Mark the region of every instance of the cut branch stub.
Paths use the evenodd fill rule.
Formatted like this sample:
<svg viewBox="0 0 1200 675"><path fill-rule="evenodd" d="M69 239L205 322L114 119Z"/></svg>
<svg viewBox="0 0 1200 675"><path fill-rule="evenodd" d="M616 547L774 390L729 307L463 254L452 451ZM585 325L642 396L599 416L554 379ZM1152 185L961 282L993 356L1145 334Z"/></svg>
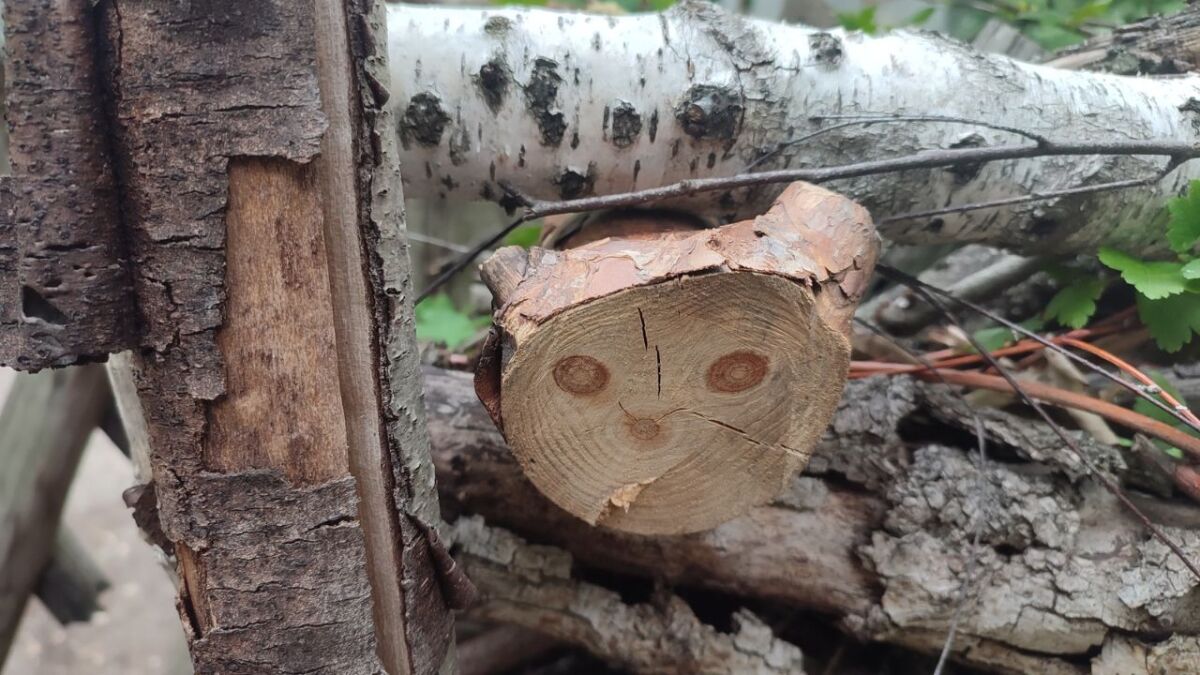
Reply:
<svg viewBox="0 0 1200 675"><path fill-rule="evenodd" d="M496 297L496 331L477 375L477 389L531 481L560 507L593 524L642 533L682 533L712 528L775 496L804 465L839 401L849 362L849 321L872 271L879 246L868 213L852 201L816 186L792 184L764 215L715 229L699 230L683 217L644 212L612 213L595 223L580 246L564 250L505 248L484 264L483 275Z"/></svg>

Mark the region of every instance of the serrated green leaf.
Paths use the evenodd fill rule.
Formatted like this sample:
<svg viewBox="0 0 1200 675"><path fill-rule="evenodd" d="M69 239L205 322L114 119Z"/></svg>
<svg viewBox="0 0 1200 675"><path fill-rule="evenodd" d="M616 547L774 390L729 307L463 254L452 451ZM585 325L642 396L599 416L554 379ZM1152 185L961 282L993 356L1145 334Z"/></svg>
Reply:
<svg viewBox="0 0 1200 675"><path fill-rule="evenodd" d="M422 301L415 307L416 333L419 340L443 344L450 349L456 349L472 337L489 322L486 317L472 317L456 308L448 295L440 293Z"/></svg>
<svg viewBox="0 0 1200 675"><path fill-rule="evenodd" d="M1182 265L1176 262L1154 261L1143 261L1115 249L1104 247L1099 252L1098 257L1103 264L1120 272L1123 279L1137 290L1143 296L1151 300L1166 298L1187 291L1187 280L1182 273Z"/></svg>
<svg viewBox="0 0 1200 675"><path fill-rule="evenodd" d="M1053 297L1047 306L1044 314L1047 318L1074 329L1083 328L1096 310L1096 303L1107 285L1107 280L1100 278L1079 280L1063 288Z"/></svg>
<svg viewBox="0 0 1200 675"><path fill-rule="evenodd" d="M1171 247L1176 253L1184 254L1190 251L1200 237L1200 180L1194 180L1190 184L1185 195L1168 201L1168 210L1170 214L1170 221L1168 226L1167 235Z"/></svg>
<svg viewBox="0 0 1200 675"><path fill-rule="evenodd" d="M1176 352L1189 342L1196 331L1200 331L1200 294L1186 293L1162 299L1149 299L1143 296L1137 298L1139 316L1160 348L1167 352Z"/></svg>

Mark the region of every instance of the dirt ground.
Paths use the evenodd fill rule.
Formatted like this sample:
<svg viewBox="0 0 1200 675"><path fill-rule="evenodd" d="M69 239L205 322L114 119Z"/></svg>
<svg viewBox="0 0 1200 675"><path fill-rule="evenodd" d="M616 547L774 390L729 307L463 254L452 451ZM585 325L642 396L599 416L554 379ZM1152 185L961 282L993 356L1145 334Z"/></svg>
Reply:
<svg viewBox="0 0 1200 675"><path fill-rule="evenodd" d="M134 482L132 465L102 433L93 433L66 504L65 519L107 576L110 586L100 597L102 609L88 622L61 626L36 599L30 600L2 675L183 675L191 672L186 646L174 605L172 582L153 551L141 538L120 494ZM12 371L0 371L0 396L6 395L13 377Z"/></svg>

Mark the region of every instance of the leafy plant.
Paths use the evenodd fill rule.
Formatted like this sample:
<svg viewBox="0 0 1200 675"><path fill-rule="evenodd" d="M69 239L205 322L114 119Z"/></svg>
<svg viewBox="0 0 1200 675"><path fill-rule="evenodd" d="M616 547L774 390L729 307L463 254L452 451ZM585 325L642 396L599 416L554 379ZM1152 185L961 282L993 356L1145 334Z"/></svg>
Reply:
<svg viewBox="0 0 1200 675"><path fill-rule="evenodd" d="M1097 255L1101 263L1119 273L1122 280L1136 291L1139 316L1160 348L1168 352L1177 352L1200 331L1200 258L1195 249L1200 239L1200 181L1192 181L1186 194L1168 202L1169 221L1165 235L1168 244L1176 256L1174 260L1144 260L1112 248L1102 248ZM1106 280L1090 278L1077 280L1063 288L1050 302L1045 313L1046 317L1073 328L1082 327L1096 310L1096 302L1107 285Z"/></svg>
<svg viewBox="0 0 1200 675"><path fill-rule="evenodd" d="M449 296L443 293L439 293L424 300L415 307L416 331L418 340L443 344L450 349L456 349L476 335L490 321L485 317L473 317L454 306Z"/></svg>
<svg viewBox="0 0 1200 675"><path fill-rule="evenodd" d="M1200 181L1192 181L1187 194L1169 202L1170 220L1167 231L1167 240L1177 257L1175 261L1145 261L1112 249L1101 249L1100 262L1120 272L1123 279L1137 291L1139 315L1161 348L1169 352L1179 351L1200 329L1200 259L1195 256L1194 246L1200 238Z"/></svg>

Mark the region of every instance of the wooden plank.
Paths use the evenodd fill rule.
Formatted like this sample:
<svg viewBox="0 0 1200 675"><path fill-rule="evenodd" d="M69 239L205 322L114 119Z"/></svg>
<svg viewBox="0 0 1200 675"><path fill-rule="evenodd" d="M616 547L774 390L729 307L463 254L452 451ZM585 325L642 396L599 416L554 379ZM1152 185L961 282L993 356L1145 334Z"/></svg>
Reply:
<svg viewBox="0 0 1200 675"><path fill-rule="evenodd" d="M103 366L84 366L20 376L11 389L0 414L0 665L11 645L23 610L54 550L55 534L67 492L88 438L109 405L108 386Z"/></svg>

